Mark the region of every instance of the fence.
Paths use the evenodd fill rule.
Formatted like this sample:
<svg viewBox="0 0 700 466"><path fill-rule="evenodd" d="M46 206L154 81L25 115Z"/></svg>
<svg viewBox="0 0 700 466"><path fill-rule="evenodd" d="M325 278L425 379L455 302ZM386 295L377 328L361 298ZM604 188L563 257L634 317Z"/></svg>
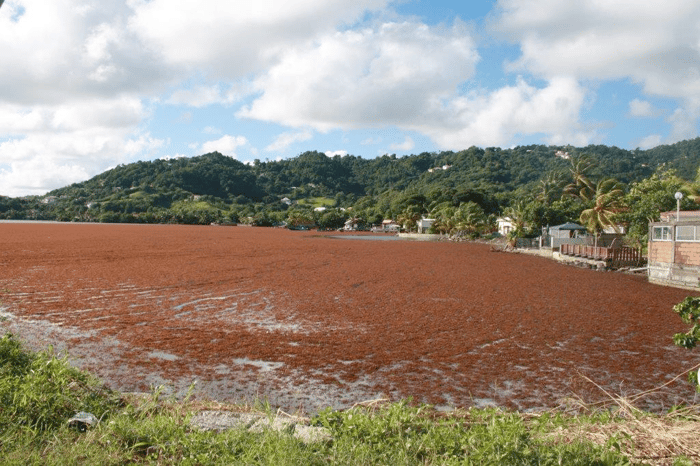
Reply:
<svg viewBox="0 0 700 466"><path fill-rule="evenodd" d="M633 248L625 247L608 248L604 247L599 247L577 244L562 244L560 247L560 253L566 255L604 261L614 268L629 265L639 265L642 261L641 251Z"/></svg>

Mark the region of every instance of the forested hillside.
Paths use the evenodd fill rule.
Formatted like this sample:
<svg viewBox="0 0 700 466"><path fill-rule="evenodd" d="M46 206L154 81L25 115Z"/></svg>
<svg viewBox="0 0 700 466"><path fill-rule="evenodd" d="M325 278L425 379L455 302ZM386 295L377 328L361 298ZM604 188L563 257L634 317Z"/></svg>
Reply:
<svg viewBox="0 0 700 466"><path fill-rule="evenodd" d="M700 159L700 142L700 138L643 151L596 145L584 147L531 145L509 149L473 147L459 152L424 153L402 157L390 155L369 159L351 155L329 157L319 152L305 152L292 159L277 161L256 161L249 165L215 152L196 157L140 162L119 166L84 182L61 188L39 197L15 198L0 197L0 219L39 219L69 221L177 223L248 222L260 225L270 225L286 221L291 224L311 222L325 228L337 228L350 216L368 225L390 217L410 225L423 215L442 216L436 227L445 233L467 222L492 224L493 216L507 211L525 218L531 229L562 220L576 220L590 199L578 195L566 196L583 178L593 189L597 180L616 179L628 194L633 186L660 173L677 181L694 182Z"/></svg>

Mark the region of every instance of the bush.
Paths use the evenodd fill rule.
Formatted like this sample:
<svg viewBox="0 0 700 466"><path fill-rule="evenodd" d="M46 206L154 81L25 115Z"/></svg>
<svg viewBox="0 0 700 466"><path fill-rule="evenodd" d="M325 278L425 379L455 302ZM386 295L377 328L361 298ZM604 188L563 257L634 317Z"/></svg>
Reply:
<svg viewBox="0 0 700 466"><path fill-rule="evenodd" d="M0 340L0 426L44 430L56 428L65 423L71 416L80 411L89 412L100 418L118 405L118 396L104 387L96 378L69 365L66 357L57 357L51 348L47 352L34 353L26 352L12 334L6 334Z"/></svg>

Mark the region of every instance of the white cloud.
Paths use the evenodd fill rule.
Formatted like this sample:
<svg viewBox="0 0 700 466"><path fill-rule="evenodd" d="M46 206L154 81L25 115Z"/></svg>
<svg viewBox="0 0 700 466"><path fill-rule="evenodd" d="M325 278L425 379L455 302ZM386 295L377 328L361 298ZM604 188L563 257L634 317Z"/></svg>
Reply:
<svg viewBox="0 0 700 466"><path fill-rule="evenodd" d="M391 144L390 147L391 150L408 151L412 150L415 146L414 142L411 137L407 136L406 137L404 141L404 142L396 144Z"/></svg>
<svg viewBox="0 0 700 466"><path fill-rule="evenodd" d="M175 90L165 102L172 105L185 105L199 108L214 104L229 105L236 103L252 92L252 84L245 82L240 83L234 83L224 90L222 84L204 85L200 85L192 87L185 87Z"/></svg>
<svg viewBox="0 0 700 466"><path fill-rule="evenodd" d="M62 164L56 164L55 158L47 157L37 157L10 163L8 169L0 169L0 184L3 188L3 195L14 197L29 195L40 195L46 193L46 186L52 184L56 187L66 186L76 181L88 179L88 174L84 166L78 163Z"/></svg>
<svg viewBox="0 0 700 466"><path fill-rule="evenodd" d="M483 146L492 145L505 147L518 135L545 133L549 144L563 144L586 145L595 137L595 133L583 127L579 120L579 114L585 99L585 90L573 78L554 78L545 87L540 89L526 83L523 79L519 79L516 85L502 88L490 93L477 93L455 99L450 104L450 108L439 121L427 121L414 127L415 130L429 135L443 148L456 149L476 145Z"/></svg>
<svg viewBox="0 0 700 466"><path fill-rule="evenodd" d="M138 99L119 97L114 99L96 98L59 105L39 105L28 107L10 104L0 105L0 136L6 139L0 143L0 165L6 166L1 175L0 192L4 195L42 194L49 190L84 180L116 164L131 161L131 158L146 155L163 146L165 141L135 131L138 125L147 114Z"/></svg>
<svg viewBox="0 0 700 466"><path fill-rule="evenodd" d="M683 0L671 0L659 2L580 0L576 2L561 0L498 0L498 14L492 17L492 24L499 35L505 35L520 43L522 56L511 65L509 69L526 70L548 79L563 75L572 76L578 79L627 79L641 86L647 94L674 98L679 100L689 124L695 129L688 132L683 123L674 124L670 143L683 135L697 134L697 114L700 107L700 35L700 3Z"/></svg>
<svg viewBox="0 0 700 466"><path fill-rule="evenodd" d="M381 137L372 137L362 140L360 144L363 145L374 145L379 144L383 141Z"/></svg>
<svg viewBox="0 0 700 466"><path fill-rule="evenodd" d="M215 103L219 103L222 99L221 95L221 91L218 85L212 86L200 86L190 89L179 89L172 93L166 103L174 105L186 105L199 108Z"/></svg>
<svg viewBox="0 0 700 466"><path fill-rule="evenodd" d="M652 148L657 146L661 144L663 139L661 135L656 134L650 135L645 137L639 142L638 147L644 150Z"/></svg>
<svg viewBox="0 0 700 466"><path fill-rule="evenodd" d="M167 68L156 58L148 47L144 47L135 35L125 29L125 23L131 11L123 0L106 0L100 3L98 8L83 8L84 2L76 0L16 0L5 4L0 19L0 48L4 51L0 56L0 99L5 102L28 104L39 102L46 104L61 104L76 97L101 96L113 97L116 93L142 91L155 88L161 84ZM25 12L16 20L12 20L13 10L23 7Z"/></svg>
<svg viewBox="0 0 700 466"><path fill-rule="evenodd" d="M306 131L294 132L286 132L279 135L272 144L268 145L264 150L271 152L280 152L285 150L294 143L306 141L313 137L312 131L304 130Z"/></svg>
<svg viewBox="0 0 700 466"><path fill-rule="evenodd" d="M173 66L206 70L218 76L236 77L260 71L275 61L278 54L290 44L309 40L321 33L331 31L340 23L351 24L360 19L365 11L383 9L390 0L357 0L350 2L343 0L263 0L231 2L227 0L212 0L205 2L193 2L189 0L131 0L135 13L129 23L131 29L151 48L158 51L167 63Z"/></svg>
<svg viewBox="0 0 700 466"><path fill-rule="evenodd" d="M49 190L86 179L116 164L146 157L165 143L142 132L141 125L150 113L143 108L140 93L158 88L162 83L165 67L123 27L130 10L123 0L106 0L98 4L75 0L12 0L4 3L0 16L0 70L0 138L4 138L0 144L0 195L42 194Z"/></svg>
<svg viewBox="0 0 700 466"><path fill-rule="evenodd" d="M676 109L672 115L667 119L671 124L671 132L666 140L669 142L674 142L695 137L698 135L698 119L700 116L700 106L691 109L683 108Z"/></svg>
<svg viewBox="0 0 700 466"><path fill-rule="evenodd" d="M239 112L239 116L275 122L291 126L310 126L320 131L328 131L335 128L351 129L393 125L400 129L416 131L429 136L442 148L455 150L474 145L508 145L519 135L544 133L550 143L588 144L597 135L578 120L587 92L574 78L561 76L551 78L543 88L534 87L521 78L516 84L491 91L475 91L466 95L459 95L458 86L472 77L479 58L474 41L459 22L450 28L435 28L413 23L386 23L377 28L335 33L305 47L289 51L275 67L255 81L262 95ZM413 149L408 141L396 149Z"/></svg>
<svg viewBox="0 0 700 466"><path fill-rule="evenodd" d="M343 157L348 155L348 152L345 150L338 150L334 151L327 151L323 153L328 157L340 156Z"/></svg>
<svg viewBox="0 0 700 466"><path fill-rule="evenodd" d="M240 147L247 145L249 140L242 136L235 136L225 135L217 140L215 140L206 142L201 145L199 152L205 154L205 153L218 152L232 157L236 157L236 150Z"/></svg>
<svg viewBox="0 0 700 466"><path fill-rule="evenodd" d="M38 193L92 176L109 166L144 158L168 145L170 141L151 137L146 128L158 118L158 104L194 107L246 105L233 111L239 117L278 123L293 129L281 134L264 150L282 152L295 143L311 140L314 131L389 127L427 135L443 149L461 149L475 144L509 146L525 135L541 135L549 143L587 144L600 137L580 119L598 83L609 79L638 86L645 94L675 99L677 109L665 120L672 130L665 138L660 129L640 141L643 146L697 136L700 105L700 3L686 0L658 2L583 0L499 0L490 21L495 35L520 45L521 55L506 68L523 76L511 85L480 82L475 74L480 57L471 29L458 21L451 25L429 26L414 20L403 22L398 14L387 9L395 0L256 0L195 2L179 0L7 0L0 13L0 176L0 193ZM250 155L258 152L244 136L228 136L193 146L193 150L234 153L245 145ZM630 101L628 117L646 117L662 115L643 95ZM200 127L217 123L199 121L203 112L172 111ZM216 139L222 134L211 127L203 131ZM54 177L36 170L40 165L56 173ZM378 144L382 140L373 136L361 144ZM412 144L407 138L395 151Z"/></svg>
<svg viewBox="0 0 700 466"><path fill-rule="evenodd" d="M629 112L630 116L635 117L653 117L655 112L653 107L650 102L637 99L633 99L629 104Z"/></svg>
<svg viewBox="0 0 700 466"><path fill-rule="evenodd" d="M13 138L0 143L0 161L9 168L0 171L0 187L3 195L16 196L33 194L40 195L50 190L85 180L115 164L129 161L130 156L146 153L162 147L163 141L146 134L133 138L100 128L92 128L87 130L37 133L21 138Z"/></svg>
<svg viewBox="0 0 700 466"><path fill-rule="evenodd" d="M338 128L348 129L375 126L406 125L433 112L445 98L455 94L458 85L472 76L478 59L474 42L462 25L457 24L450 28L431 28L422 24L410 23L385 23L375 29L351 30L324 35L315 42L288 49L279 62L256 80L255 84L262 94L249 106L241 110L238 116L276 122L295 127L310 126L320 131Z"/></svg>

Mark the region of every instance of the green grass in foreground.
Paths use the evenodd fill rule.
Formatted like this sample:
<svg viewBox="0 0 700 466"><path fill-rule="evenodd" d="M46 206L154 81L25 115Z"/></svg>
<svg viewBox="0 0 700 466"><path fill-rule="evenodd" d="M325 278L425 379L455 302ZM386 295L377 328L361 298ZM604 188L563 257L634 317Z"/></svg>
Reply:
<svg viewBox="0 0 700 466"><path fill-rule="evenodd" d="M527 415L496 410L470 410L443 415L426 406L411 406L406 402L353 408L342 412L325 410L309 420L312 425L324 426L331 432L333 440L307 445L287 434L273 431L254 433L241 429L233 429L220 433L200 431L190 426L191 415L207 406L201 402L161 400L157 391L146 398L130 398L104 388L93 376L76 369L50 351L36 353L26 352L16 338L9 334L0 339L0 465L127 464L171 464L196 465L223 464L322 465L328 464L375 465L475 464L480 465L614 465L631 464L616 436L610 436L607 442L596 444L580 436L552 435L557 432L569 432L585 425L610 423L615 417L608 412L589 417L558 414ZM88 411L102 420L96 427L81 433L67 426L66 421L78 411ZM251 409L240 406L225 406L229 410Z"/></svg>

